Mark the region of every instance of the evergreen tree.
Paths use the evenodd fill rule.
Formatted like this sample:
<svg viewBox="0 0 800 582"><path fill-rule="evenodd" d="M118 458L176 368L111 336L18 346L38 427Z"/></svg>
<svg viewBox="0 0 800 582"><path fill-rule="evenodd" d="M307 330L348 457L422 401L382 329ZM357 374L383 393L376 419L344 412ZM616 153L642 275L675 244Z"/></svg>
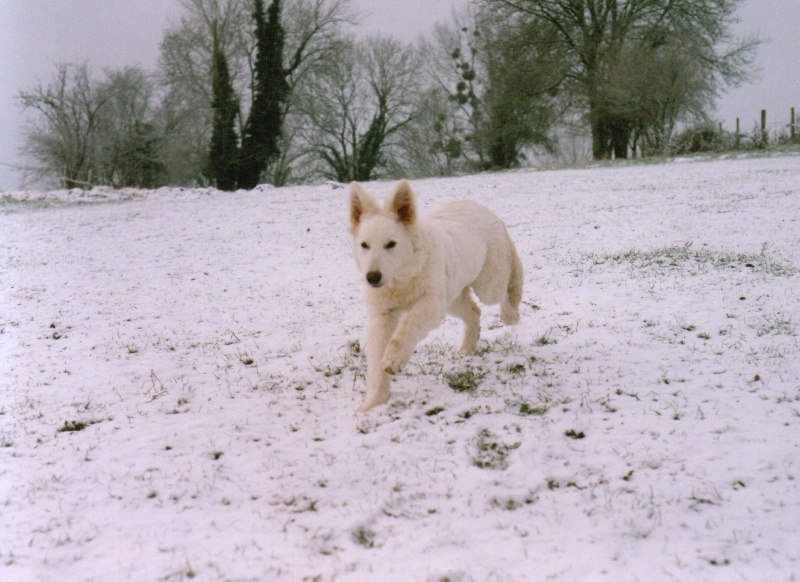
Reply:
<svg viewBox="0 0 800 582"><path fill-rule="evenodd" d="M239 188L252 189L257 185L268 164L278 157L283 118L283 106L288 96L289 89L283 64L284 31L280 22L281 0L272 0L265 17L263 0L254 0L254 18L256 25L257 53L255 67L255 83L252 106L243 133L241 154L239 164Z"/></svg>
<svg viewBox="0 0 800 582"><path fill-rule="evenodd" d="M216 21L213 30L212 79L213 100L212 105L214 116L210 149L206 173L218 189L230 191L237 189L237 170L239 154L238 139L235 129L236 116L238 112L238 105L232 85L226 58L220 47L217 31Z"/></svg>
<svg viewBox="0 0 800 582"><path fill-rule="evenodd" d="M128 136L123 136L106 151L108 168L112 172L107 178L114 187L132 186L144 188L155 188L163 184L166 168L159 156L159 145L162 139L157 133L156 127L152 124L136 121Z"/></svg>

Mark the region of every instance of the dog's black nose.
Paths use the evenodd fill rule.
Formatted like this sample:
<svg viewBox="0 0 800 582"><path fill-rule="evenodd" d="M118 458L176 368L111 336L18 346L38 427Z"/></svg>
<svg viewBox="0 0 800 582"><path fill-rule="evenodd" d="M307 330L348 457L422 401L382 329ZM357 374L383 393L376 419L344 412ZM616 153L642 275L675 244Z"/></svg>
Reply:
<svg viewBox="0 0 800 582"><path fill-rule="evenodd" d="M382 278L382 273L379 271L369 271L366 276L367 282L371 285L375 287L380 286Z"/></svg>

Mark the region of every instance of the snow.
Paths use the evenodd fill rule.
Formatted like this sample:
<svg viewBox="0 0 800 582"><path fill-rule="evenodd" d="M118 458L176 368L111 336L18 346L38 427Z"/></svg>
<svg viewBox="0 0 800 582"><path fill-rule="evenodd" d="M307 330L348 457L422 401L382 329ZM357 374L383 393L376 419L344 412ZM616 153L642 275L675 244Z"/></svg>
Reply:
<svg viewBox="0 0 800 582"><path fill-rule="evenodd" d="M422 207L460 196L483 202L505 219L526 268L521 325L502 328L495 308L485 308L479 355L459 356L460 323L449 320L420 345L408 370L395 378L391 403L364 415L355 412L363 394L365 312L346 228L347 188L332 184L229 193L212 190L9 192L0 206L0 580L100 580L797 580L800 559L800 156L780 156L489 174L413 182ZM471 372L478 385L474 391L456 392L448 383ZM392 183L366 184L370 192L384 197Z"/></svg>

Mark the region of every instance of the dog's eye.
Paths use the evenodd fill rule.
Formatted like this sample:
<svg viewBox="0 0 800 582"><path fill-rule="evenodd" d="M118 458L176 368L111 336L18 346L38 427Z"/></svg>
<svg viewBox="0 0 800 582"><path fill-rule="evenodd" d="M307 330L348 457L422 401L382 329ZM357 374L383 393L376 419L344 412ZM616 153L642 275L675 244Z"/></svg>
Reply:
<svg viewBox="0 0 800 582"><path fill-rule="evenodd" d="M389 241L385 246L384 248L388 250L394 248L396 245L396 241Z"/></svg>
<svg viewBox="0 0 800 582"><path fill-rule="evenodd" d="M361 247L364 249L368 249L370 248L368 243L364 241L364 242L361 243Z"/></svg>

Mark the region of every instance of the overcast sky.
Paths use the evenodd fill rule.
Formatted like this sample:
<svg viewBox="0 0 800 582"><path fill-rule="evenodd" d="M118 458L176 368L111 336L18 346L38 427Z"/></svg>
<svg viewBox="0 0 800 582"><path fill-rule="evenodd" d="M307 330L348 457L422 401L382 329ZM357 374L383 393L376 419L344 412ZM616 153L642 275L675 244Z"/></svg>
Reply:
<svg viewBox="0 0 800 582"><path fill-rule="evenodd" d="M88 62L93 71L139 64L150 70L157 66L159 46L164 30L178 15L176 0L0 0L0 180L0 190L18 187L18 178L11 167L22 162L16 154L21 144L22 113L15 98L20 90L29 89L39 81L50 82L56 62ZM734 129L735 117L741 117L742 131L749 131L758 120L762 108L767 109L769 125L788 124L790 106L800 114L800 36L797 32L800 0L746 0L739 14L742 20L737 34L753 33L771 41L760 47L758 61L761 73L755 82L731 91L720 100L717 117L729 129ZM447 19L454 7L465 5L466 0L350 0L360 13L362 30L392 34L403 40L412 41L429 32L437 21Z"/></svg>

